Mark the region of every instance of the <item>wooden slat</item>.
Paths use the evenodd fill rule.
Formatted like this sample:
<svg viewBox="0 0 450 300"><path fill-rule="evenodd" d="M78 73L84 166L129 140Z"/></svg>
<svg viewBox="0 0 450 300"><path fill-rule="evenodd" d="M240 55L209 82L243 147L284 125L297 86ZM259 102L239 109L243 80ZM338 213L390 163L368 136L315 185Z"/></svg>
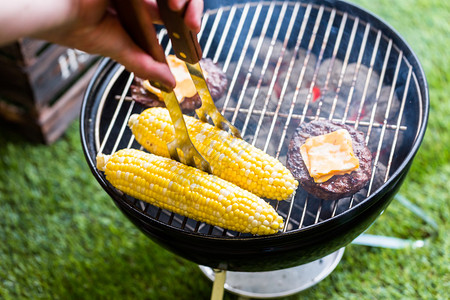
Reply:
<svg viewBox="0 0 450 300"><path fill-rule="evenodd" d="M48 144L53 142L60 137L79 112L83 94L99 60L98 56L89 55L80 51L37 40L24 39L0 49L0 120L13 124L18 131L32 140Z"/></svg>
<svg viewBox="0 0 450 300"><path fill-rule="evenodd" d="M11 62L1 62L0 75L0 97L32 107L45 107L49 102L53 102L60 93L76 81L80 74L92 65L98 58L97 56L89 55L83 52L55 45L53 45L42 54L34 64L27 67L23 67L18 64Z"/></svg>
<svg viewBox="0 0 450 300"><path fill-rule="evenodd" d="M41 53L45 52L46 48L49 46L49 42L33 39L28 38L24 38L5 46L0 47L0 61L4 61L9 62L25 67L35 63Z"/></svg>
<svg viewBox="0 0 450 300"><path fill-rule="evenodd" d="M32 113L10 103L0 100L0 117L5 122L13 126L17 132L22 134L32 141L46 144L50 144L54 142L60 137L79 114L81 107L82 98L86 88L95 71L97 64L92 67L73 85L63 94L57 99L53 105L42 108L39 112L39 116L34 116Z"/></svg>

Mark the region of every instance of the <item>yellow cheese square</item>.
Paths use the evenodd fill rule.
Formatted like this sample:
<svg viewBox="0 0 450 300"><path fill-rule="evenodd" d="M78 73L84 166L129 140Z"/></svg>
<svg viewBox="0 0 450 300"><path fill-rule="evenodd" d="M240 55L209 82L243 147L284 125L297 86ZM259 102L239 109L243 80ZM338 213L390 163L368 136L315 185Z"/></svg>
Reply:
<svg viewBox="0 0 450 300"><path fill-rule="evenodd" d="M354 155L351 137L348 131L344 129L342 129L326 134L309 138L308 138L300 148L300 152L310 175L318 184L326 181L335 175L341 175L349 173L359 168L359 159Z"/></svg>
<svg viewBox="0 0 450 300"><path fill-rule="evenodd" d="M191 77L185 62L178 58L174 55L167 55L166 59L170 69L174 76L176 81L176 85L174 91L176 97L180 103L184 100L185 96L189 98L195 96L197 93L196 87ZM144 88L156 95L161 102L164 102L163 94L160 90L152 86L148 80L144 80L143 83ZM203 72L206 79L209 74L204 69Z"/></svg>

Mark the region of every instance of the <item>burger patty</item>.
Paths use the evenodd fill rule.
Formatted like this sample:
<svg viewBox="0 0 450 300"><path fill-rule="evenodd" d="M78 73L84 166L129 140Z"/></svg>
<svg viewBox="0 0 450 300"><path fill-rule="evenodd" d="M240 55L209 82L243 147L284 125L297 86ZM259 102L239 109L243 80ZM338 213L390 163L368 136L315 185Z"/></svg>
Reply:
<svg viewBox="0 0 450 300"><path fill-rule="evenodd" d="M207 58L200 59L200 64L205 74L206 82L212 97L215 100L219 99L224 93L227 87L228 83L226 75L211 59ZM157 96L146 89L142 84L145 80L141 78L135 77L131 87L131 93L133 100L146 107L165 107L165 105ZM185 97L184 100L180 103L180 107L183 113L190 113L202 106L202 102L198 94L191 97Z"/></svg>
<svg viewBox="0 0 450 300"><path fill-rule="evenodd" d="M364 141L364 133L356 130L348 125L340 124L329 121L319 120L301 124L297 129L289 144L287 159L287 167L303 188L309 193L319 198L327 200L334 200L353 195L365 186L368 181L371 177L372 169L372 156ZM336 175L322 183L316 183L309 173L300 153L300 148L308 138L333 132L340 129L346 129L350 134L352 141L352 147L355 155L359 160L359 168L351 173L342 175Z"/></svg>

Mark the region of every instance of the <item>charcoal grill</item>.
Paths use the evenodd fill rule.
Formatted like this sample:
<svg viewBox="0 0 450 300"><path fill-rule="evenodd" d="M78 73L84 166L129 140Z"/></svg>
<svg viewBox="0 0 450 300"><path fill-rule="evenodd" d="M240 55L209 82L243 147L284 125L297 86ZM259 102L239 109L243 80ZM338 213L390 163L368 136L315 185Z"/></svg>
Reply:
<svg viewBox="0 0 450 300"><path fill-rule="evenodd" d="M366 187L353 196L333 201L317 199L299 188L291 201L279 202L268 200L285 220L284 231L271 236L256 236L234 232L192 220L137 200L113 188L95 166L95 158L98 152L108 154L125 147L140 148L125 123L131 114L140 112L145 108L131 100L130 86L134 77L120 65L108 59L103 60L89 86L85 95L81 113L81 138L86 158L94 176L124 214L148 236L169 250L200 265L222 270L250 272L279 270L313 262L334 254L336 258L328 267L334 266L342 254L342 249L364 231L390 203L403 181L424 136L428 117L429 101L425 75L415 55L403 39L390 27L369 12L343 1L250 1L209 8L205 11L199 39L204 55L220 65L228 77L228 92L216 103L226 118L239 128L247 141L285 162L290 138L300 123L316 119L327 119L351 125L366 134L366 142L373 154L373 175ZM171 45L163 27L158 35L167 55L171 52Z"/></svg>

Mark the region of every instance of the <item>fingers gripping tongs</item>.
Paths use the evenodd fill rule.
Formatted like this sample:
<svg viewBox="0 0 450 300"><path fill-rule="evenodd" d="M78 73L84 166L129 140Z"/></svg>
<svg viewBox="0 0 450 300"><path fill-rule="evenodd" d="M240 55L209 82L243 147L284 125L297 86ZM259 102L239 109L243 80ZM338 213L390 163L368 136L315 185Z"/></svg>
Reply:
<svg viewBox="0 0 450 300"><path fill-rule="evenodd" d="M202 53L199 43L195 34L187 28L183 20L184 11L176 12L170 10L166 0L158 0L159 12L167 30L176 56L185 62L202 102L202 106L195 111L201 120L206 121L206 116L210 117L216 127L221 128L228 127L234 136L240 137L239 131L221 115L213 102L199 63ZM137 45L159 62L167 63L162 47L154 47L158 42L155 30L150 15L147 11L142 0L113 0L114 5L121 23ZM202 156L193 145L188 133L179 103L172 89L168 88L160 82L151 81L152 85L161 90L165 104L170 114L175 130L175 139L167 145L171 158L211 173L210 165Z"/></svg>

